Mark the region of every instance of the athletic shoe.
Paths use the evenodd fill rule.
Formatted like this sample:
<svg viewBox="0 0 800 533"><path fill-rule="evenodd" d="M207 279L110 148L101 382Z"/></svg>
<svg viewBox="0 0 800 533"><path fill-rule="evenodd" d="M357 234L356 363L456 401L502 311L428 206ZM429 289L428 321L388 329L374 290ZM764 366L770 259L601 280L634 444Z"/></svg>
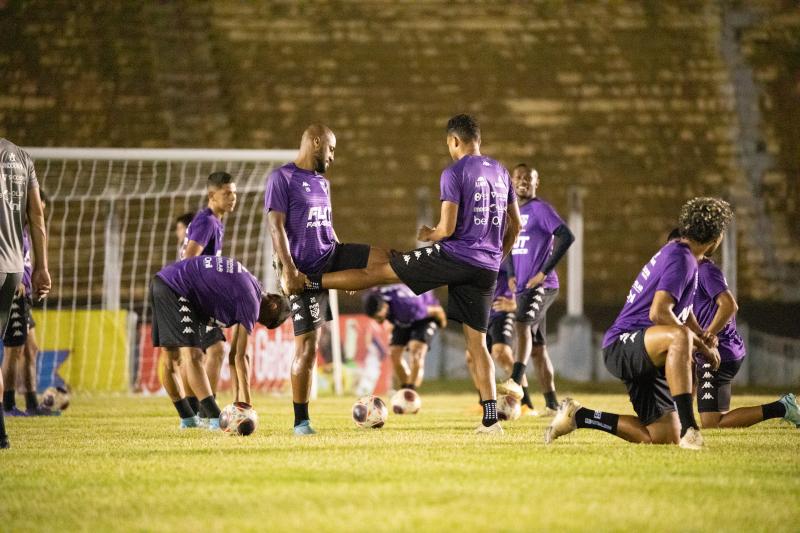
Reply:
<svg viewBox="0 0 800 533"><path fill-rule="evenodd" d="M305 420L293 428L294 434L298 436L304 436L317 434L310 424L310 420Z"/></svg>
<svg viewBox="0 0 800 533"><path fill-rule="evenodd" d="M27 416L61 416L61 411L51 409L41 405L33 409L26 409Z"/></svg>
<svg viewBox="0 0 800 533"><path fill-rule="evenodd" d="M207 424L206 429L213 432L214 431L220 431L219 418L211 418L207 419Z"/></svg>
<svg viewBox="0 0 800 533"><path fill-rule="evenodd" d="M501 435L505 433L499 421L488 427L481 424L475 428L475 434L494 434Z"/></svg>
<svg viewBox="0 0 800 533"><path fill-rule="evenodd" d="M551 417L555 417L557 414L558 410L549 407L545 407L544 411L541 413L541 417L549 418Z"/></svg>
<svg viewBox="0 0 800 533"><path fill-rule="evenodd" d="M21 410L17 407L15 406L8 410L5 410L4 414L8 417L26 417L29 415L24 411Z"/></svg>
<svg viewBox="0 0 800 533"><path fill-rule="evenodd" d="M8 440L7 437L0 437L0 449L6 449L10 448L10 445Z"/></svg>
<svg viewBox="0 0 800 533"><path fill-rule="evenodd" d="M201 417L200 419L199 417L199 422L198 427L204 429L208 429L209 427L209 418L205 418Z"/></svg>
<svg viewBox="0 0 800 533"><path fill-rule="evenodd" d="M797 403L796 397L793 393L789 393L780 398L779 401L785 406L786 412L783 418L785 421L795 424L796 428L800 428L800 408Z"/></svg>
<svg viewBox="0 0 800 533"><path fill-rule="evenodd" d="M181 418L180 429L197 428L199 427L199 418L196 414L195 416L185 418Z"/></svg>
<svg viewBox="0 0 800 533"><path fill-rule="evenodd" d="M497 385L497 395L509 395L513 397L517 400L521 400L523 397L523 391L521 385L517 384L513 379L509 378L509 379L502 383Z"/></svg>
<svg viewBox="0 0 800 533"><path fill-rule="evenodd" d="M576 413L582 404L568 397L561 402L553 420L545 430L544 439L545 444L548 445L558 438L572 432L577 429L576 420Z"/></svg>
<svg viewBox="0 0 800 533"><path fill-rule="evenodd" d="M521 408L521 416L523 417L527 416L536 417L540 416L540 415L539 411L534 408L528 407L527 405L523 405Z"/></svg>
<svg viewBox="0 0 800 533"><path fill-rule="evenodd" d="M704 449L704 440L699 430L691 426L680 440L679 444L680 448L692 450L700 450Z"/></svg>

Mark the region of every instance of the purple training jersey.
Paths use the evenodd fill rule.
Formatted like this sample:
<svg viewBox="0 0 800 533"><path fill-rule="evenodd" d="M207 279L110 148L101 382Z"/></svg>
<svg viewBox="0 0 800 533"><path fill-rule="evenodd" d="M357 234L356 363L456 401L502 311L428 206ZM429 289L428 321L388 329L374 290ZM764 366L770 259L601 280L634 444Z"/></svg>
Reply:
<svg viewBox="0 0 800 533"><path fill-rule="evenodd" d="M539 273L552 252L554 231L565 223L549 203L538 198L533 198L525 204L520 206L521 230L512 250L512 258L517 284L517 292L524 291L529 280ZM543 288L559 288L559 282L557 274L554 268L545 278L542 283Z"/></svg>
<svg viewBox="0 0 800 533"><path fill-rule="evenodd" d="M26 290L26 294L30 295L32 290L31 286L32 268L31 250L29 233L27 227L23 231L22 239L23 251L23 265L24 263L22 282Z"/></svg>
<svg viewBox="0 0 800 533"><path fill-rule="evenodd" d="M195 309L213 319L222 327L228 327L239 323L251 332L258 317L262 292L261 284L243 265L234 259L221 256L198 256L164 267L157 275L175 292L188 300Z"/></svg>
<svg viewBox="0 0 800 533"><path fill-rule="evenodd" d="M513 294L509 286L509 276L507 262L503 262L499 267L497 281L493 301L501 297L511 299L513 298ZM505 316L508 312L501 311L497 311L492 308L490 312L490 321L501 315Z"/></svg>
<svg viewBox="0 0 800 533"><path fill-rule="evenodd" d="M221 220L214 216L213 211L209 208L205 208L196 214L187 228L185 237L180 252L180 259L185 259L185 251L189 241L194 241L203 247L200 255L222 256L222 252L224 232L224 226Z"/></svg>
<svg viewBox="0 0 800 533"><path fill-rule="evenodd" d="M497 271L502 259L502 244L507 222L507 205L516 201L516 196L511 186L508 171L498 162L486 156L467 155L443 171L440 180L441 191L440 200L459 204L456 228L453 234L439 243L446 254L457 260L480 268Z"/></svg>
<svg viewBox="0 0 800 533"><path fill-rule="evenodd" d="M332 210L329 193L329 181L323 176L311 171L298 168L294 163L289 163L270 173L266 186L265 203L265 210L282 212L286 215L285 228L292 258L297 268L304 273L316 273L320 272L335 249L335 238L332 223Z"/></svg>
<svg viewBox="0 0 800 533"><path fill-rule="evenodd" d="M438 299L430 292L419 295L414 294L405 284L394 284L378 288L378 292L389 307L387 318L393 325L400 327L405 327L409 326L414 322L424 319L428 316L428 306L432 306L439 305Z"/></svg>
<svg viewBox="0 0 800 533"><path fill-rule="evenodd" d="M698 272L698 285L694 300L694 312L701 327L705 329L711 324L718 309L716 299L722 293L729 290L727 282L721 270L710 260L705 259L699 263ZM745 345L736 328L736 320L734 316L717 335L719 342L718 350L722 361L734 361L745 357Z"/></svg>
<svg viewBox="0 0 800 533"><path fill-rule="evenodd" d="M603 349L614 342L621 336L654 326L649 317L650 308L657 291L668 291L675 302L673 312L681 322L685 322L692 310L694 296L698 281L698 264L688 245L677 240L670 242L660 249L644 266L634 282L622 310L611 327L606 333L603 340Z"/></svg>

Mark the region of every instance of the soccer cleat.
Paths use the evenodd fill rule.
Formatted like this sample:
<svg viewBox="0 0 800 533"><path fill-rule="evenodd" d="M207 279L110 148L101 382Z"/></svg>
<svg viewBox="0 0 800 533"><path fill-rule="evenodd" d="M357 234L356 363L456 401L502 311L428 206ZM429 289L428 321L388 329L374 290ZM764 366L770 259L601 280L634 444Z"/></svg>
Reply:
<svg viewBox="0 0 800 533"><path fill-rule="evenodd" d="M555 409L549 407L545 407L544 411L541 413L541 417L547 418L554 417L555 417L558 411L559 410Z"/></svg>
<svg viewBox="0 0 800 533"><path fill-rule="evenodd" d="M198 427L204 429L208 429L209 427L209 418L206 418L200 417Z"/></svg>
<svg viewBox="0 0 800 533"><path fill-rule="evenodd" d="M568 397L561 402L553 420L545 430L544 441L547 446L560 437L566 435L577 429L576 420L576 413L582 404Z"/></svg>
<svg viewBox="0 0 800 533"><path fill-rule="evenodd" d="M295 435L300 436L314 435L317 432L310 426L310 420L304 420L299 424L295 426L293 430Z"/></svg>
<svg viewBox="0 0 800 533"><path fill-rule="evenodd" d="M199 428L199 418L196 414L195 416L185 418L181 418L180 429Z"/></svg>
<svg viewBox="0 0 800 533"><path fill-rule="evenodd" d="M0 437L0 449L6 449L10 448L10 445L8 440L6 436L2 436L4 437Z"/></svg>
<svg viewBox="0 0 800 533"><path fill-rule="evenodd" d="M521 409L522 409L521 416L525 416L536 417L540 416L540 415L539 411L534 408L528 407L527 405L523 405Z"/></svg>
<svg viewBox="0 0 800 533"><path fill-rule="evenodd" d="M700 450L704 449L704 440L699 430L695 428L690 427L679 441L680 448L692 450Z"/></svg>
<svg viewBox="0 0 800 533"><path fill-rule="evenodd" d="M497 385L497 395L509 395L513 397L517 400L521 400L523 397L523 391L521 386L512 379L510 378L502 383Z"/></svg>
<svg viewBox="0 0 800 533"><path fill-rule="evenodd" d="M780 398L779 401L785 406L786 412L782 420L792 423L798 428L800 428L800 408L797 403L796 396L792 393L788 393Z"/></svg>
<svg viewBox="0 0 800 533"><path fill-rule="evenodd" d="M21 410L17 407L15 406L10 409L6 410L5 409L4 415L10 417L26 417L29 415L24 411Z"/></svg>
<svg viewBox="0 0 800 533"><path fill-rule="evenodd" d="M489 426L485 426L481 423L480 425L476 427L475 432L477 434L494 434L501 435L505 433L499 421Z"/></svg>
<svg viewBox="0 0 800 533"><path fill-rule="evenodd" d="M56 410L40 405L35 408L31 409L26 409L27 416L61 416L61 411Z"/></svg>
<svg viewBox="0 0 800 533"><path fill-rule="evenodd" d="M204 427L210 431L220 431L220 429L219 418L210 418L205 420L207 420L207 425L208 426Z"/></svg>

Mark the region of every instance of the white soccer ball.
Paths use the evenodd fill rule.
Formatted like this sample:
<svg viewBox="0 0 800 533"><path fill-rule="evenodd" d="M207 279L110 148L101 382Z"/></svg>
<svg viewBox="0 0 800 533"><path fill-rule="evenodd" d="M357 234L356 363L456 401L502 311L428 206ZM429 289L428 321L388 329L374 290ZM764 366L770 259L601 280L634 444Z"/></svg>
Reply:
<svg viewBox="0 0 800 533"><path fill-rule="evenodd" d="M258 424L258 416L256 412L249 403L241 402L236 402L225 407L221 412L219 421L220 429L225 433L235 435L248 436L255 432Z"/></svg>
<svg viewBox="0 0 800 533"><path fill-rule="evenodd" d="M417 392L412 389L405 388L399 390L392 396L391 401L392 409L395 414L415 414L421 409L421 399Z"/></svg>
<svg viewBox="0 0 800 533"><path fill-rule="evenodd" d="M352 417L357 426L364 428L382 428L388 416L388 410L384 401L379 397L370 395L359 398L352 407Z"/></svg>
<svg viewBox="0 0 800 533"><path fill-rule="evenodd" d="M53 411L59 411L66 410L70 403L70 395L68 390L63 387L48 387L44 392L42 396L41 403L42 406Z"/></svg>
<svg viewBox="0 0 800 533"><path fill-rule="evenodd" d="M509 421L517 420L521 415L521 402L511 395L502 395L497 398L497 409L498 419L503 420L511 420Z"/></svg>

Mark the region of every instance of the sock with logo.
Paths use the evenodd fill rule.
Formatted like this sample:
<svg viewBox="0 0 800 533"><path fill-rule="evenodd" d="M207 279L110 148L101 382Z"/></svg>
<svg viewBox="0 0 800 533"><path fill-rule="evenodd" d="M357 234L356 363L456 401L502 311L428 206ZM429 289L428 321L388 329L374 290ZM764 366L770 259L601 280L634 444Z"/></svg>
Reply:
<svg viewBox="0 0 800 533"><path fill-rule="evenodd" d="M764 420L776 418L783 418L786 414L786 407L780 401L776 401L768 404L764 404L761 406L763 419Z"/></svg>
<svg viewBox="0 0 800 533"><path fill-rule="evenodd" d="M512 370L511 379L516 383L521 385L523 375L525 374L526 364L521 362L515 362Z"/></svg>
<svg viewBox="0 0 800 533"><path fill-rule="evenodd" d="M488 427L498 422L498 418L496 404L496 400L488 400L480 402L483 407L483 417L482 422L483 426Z"/></svg>
<svg viewBox="0 0 800 533"><path fill-rule="evenodd" d="M555 391L550 391L543 394L545 401L546 407L554 410L558 410L558 405L556 393Z"/></svg>
<svg viewBox="0 0 800 533"><path fill-rule="evenodd" d="M619 418L617 414L591 410L583 407L576 410L575 418L576 426L579 428L595 429L616 435Z"/></svg>
<svg viewBox="0 0 800 533"><path fill-rule="evenodd" d="M678 394L680 395L673 396L673 400L677 409L681 427L680 436L683 437L689 428L699 429L698 428L694 415L692 397L691 393Z"/></svg>
<svg viewBox="0 0 800 533"><path fill-rule="evenodd" d="M524 406L525 405L531 409L535 408L534 407L531 399L529 393L527 385L522 387L523 391L523 396L521 402Z"/></svg>

